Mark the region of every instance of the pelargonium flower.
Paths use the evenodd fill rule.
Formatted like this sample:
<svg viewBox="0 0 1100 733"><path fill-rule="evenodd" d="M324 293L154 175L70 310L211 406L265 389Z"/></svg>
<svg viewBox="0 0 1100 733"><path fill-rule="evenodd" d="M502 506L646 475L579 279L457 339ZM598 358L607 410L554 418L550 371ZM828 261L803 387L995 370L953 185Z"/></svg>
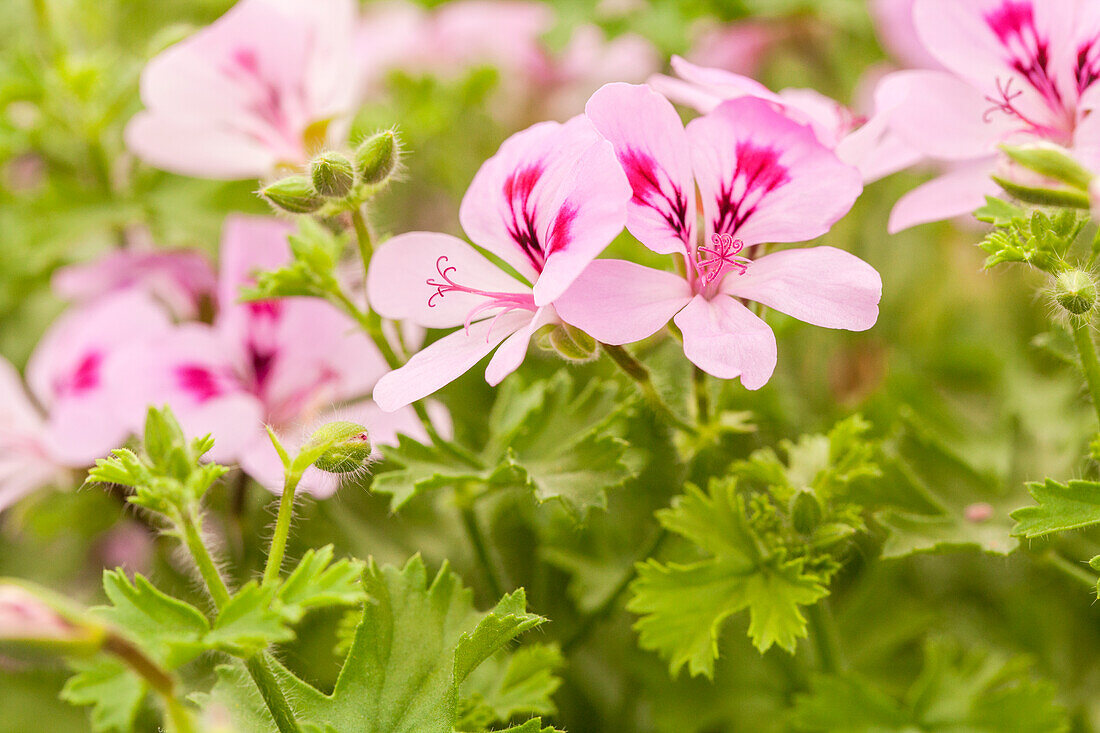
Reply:
<svg viewBox="0 0 1100 733"><path fill-rule="evenodd" d="M273 219L238 216L228 219L223 236L218 291L219 311L213 325L184 323L130 357L131 394L126 398L137 406L169 404L188 435L212 434L216 441L210 459L237 463L276 492L282 487L280 481L266 481L279 461L263 428L266 423L280 433L293 433L299 424L309 423L338 407L348 409L353 419L369 427L373 436L393 437L398 431L426 439L425 431L411 409L396 415L383 415L369 404L346 405L365 398L387 366L377 349L352 320L323 301L309 298L285 298L271 301L238 303L240 287L250 284L255 270L277 268L291 259L286 239L292 225ZM337 485L311 473L303 478L302 488L320 497L332 493Z"/></svg>
<svg viewBox="0 0 1100 733"><path fill-rule="evenodd" d="M308 158L312 147L324 143L326 129L333 120L352 112L358 91L353 42L357 10L355 0L242 0L217 21L152 59L142 73L140 91L146 110L133 117L126 130L127 146L148 163L180 174L219 179L236 179L267 176L280 166L301 164Z"/></svg>
<svg viewBox="0 0 1100 733"><path fill-rule="evenodd" d="M161 302L178 318L193 318L197 316L204 300L213 300L216 278L208 258L201 252L194 250L158 251L129 248L112 252L91 262L70 265L56 270L51 280L52 290L61 297L78 302L89 302L111 293L131 289L141 290Z"/></svg>
<svg viewBox="0 0 1100 733"><path fill-rule="evenodd" d="M882 112L892 108L893 99L880 93L874 95L875 108L869 116L862 116L838 102L812 89L789 88L774 92L753 79L721 69L700 67L675 55L670 62L679 79L658 74L649 80L649 84L673 101L690 106L705 114L729 99L752 97L771 102L776 109L797 122L810 126L823 145L834 150L841 160L859 169L865 182L870 182L913 165L922 157L888 129L890 117Z"/></svg>
<svg viewBox="0 0 1100 733"><path fill-rule="evenodd" d="M124 410L118 398L126 389L127 352L132 346L167 332L171 325L164 311L141 292L130 291L107 296L91 304L74 308L62 315L43 336L29 361L26 372L30 395L14 367L0 358L0 510L40 487L70 483L73 469L86 467L126 441L135 417Z"/></svg>
<svg viewBox="0 0 1100 733"><path fill-rule="evenodd" d="M996 148L1001 143L1021 144L1046 141L1075 149L1085 164L1095 167L1100 160L1100 117L1094 113L1100 92L1100 4L1075 0L914 0L913 21L922 44L945 70L899 71L882 81L901 100L889 118L890 127L919 153L954 166L947 173L907 194L895 207L890 222L891 232L972 212L999 189L989 177L1005 161Z"/></svg>
<svg viewBox="0 0 1100 733"><path fill-rule="evenodd" d="M394 410L426 396L455 379L500 345L485 371L486 381L495 386L524 360L531 336L543 325L558 322L552 303L623 228L631 190L611 147L583 116L563 124L545 121L512 136L479 170L464 197L459 213L462 225L470 240L510 264L526 283L501 270L464 241L446 234L415 232L396 236L375 252L368 275L368 292L373 309L386 318L410 320L428 328L463 327L413 356L406 365L381 378L374 390L374 400L385 410Z"/></svg>
<svg viewBox="0 0 1100 733"><path fill-rule="evenodd" d="M869 8L875 27L876 33L885 49L891 53L901 65L907 68L926 69L938 69L943 68L933 55L922 45L914 27L913 16L913 7L915 0L872 0Z"/></svg>
<svg viewBox="0 0 1100 733"><path fill-rule="evenodd" d="M882 282L873 268L855 256L831 247L786 250L750 259L756 245L771 242L795 242L819 237L847 212L862 190L859 174L822 145L811 130L778 113L770 103L752 97L730 100L684 127L669 101L647 86L609 84L590 99L586 115L613 145L633 188L626 228L653 252L683 256L684 276L620 260L596 259L555 304L561 318L605 343L619 345L645 339L673 320L682 334L685 356L700 368L719 378L740 378L745 387L756 390L769 380L776 362L776 341L770 327L742 303L752 300L814 325L864 331L876 322ZM702 199L702 242L697 241L696 187Z"/></svg>

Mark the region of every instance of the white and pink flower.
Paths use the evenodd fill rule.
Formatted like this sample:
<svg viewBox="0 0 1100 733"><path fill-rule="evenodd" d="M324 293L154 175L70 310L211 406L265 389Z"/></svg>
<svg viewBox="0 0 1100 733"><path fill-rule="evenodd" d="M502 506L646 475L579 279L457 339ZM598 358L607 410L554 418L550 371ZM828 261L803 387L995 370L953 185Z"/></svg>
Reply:
<svg viewBox="0 0 1100 733"><path fill-rule="evenodd" d="M848 211L862 190L859 174L821 144L810 129L778 113L771 103L750 96L728 101L684 127L669 101L647 86L608 84L589 101L587 114L601 134L612 143L634 190L626 224L631 233L654 252L683 257L683 276L625 261L606 259L595 260L554 304L561 318L607 344L620 345L647 338L673 320L682 334L686 357L716 378L740 378L745 387L756 390L768 381L776 365L777 347L773 331L742 302L752 300L818 326L856 330L871 328L877 318L882 283L874 268L852 255L831 247L788 250L750 259L756 245L772 242L797 242L821 236ZM702 198L703 228L700 244L696 220L696 188Z"/></svg>

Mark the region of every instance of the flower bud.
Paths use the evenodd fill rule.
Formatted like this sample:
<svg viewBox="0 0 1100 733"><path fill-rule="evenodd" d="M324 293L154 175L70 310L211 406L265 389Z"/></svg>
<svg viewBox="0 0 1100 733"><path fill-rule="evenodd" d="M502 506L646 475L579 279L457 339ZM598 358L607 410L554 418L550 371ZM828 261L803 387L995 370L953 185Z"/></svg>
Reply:
<svg viewBox="0 0 1100 733"><path fill-rule="evenodd" d="M554 352L566 360L572 362L586 362L595 358L598 354L598 344L594 338L582 330L568 324L558 324L541 337L539 341L540 346L546 350Z"/></svg>
<svg viewBox="0 0 1100 733"><path fill-rule="evenodd" d="M0 581L0 642L15 642L32 645L60 645L73 650L95 650L102 642L104 631L98 624L83 624L72 609L62 609L63 604L60 600L52 600L48 591L38 592L18 582Z"/></svg>
<svg viewBox="0 0 1100 733"><path fill-rule="evenodd" d="M355 172L350 161L342 154L332 151L327 151L312 159L310 166L310 173L314 189L322 196L328 198L343 198L350 192L355 182Z"/></svg>
<svg viewBox="0 0 1100 733"><path fill-rule="evenodd" d="M312 462L319 470L339 474L350 473L360 469L370 461L372 447L367 427L346 421L336 421L323 426L312 434L303 452L318 451L320 455Z"/></svg>
<svg viewBox="0 0 1100 733"><path fill-rule="evenodd" d="M795 530L804 535L811 535L819 524L822 518L822 509L817 499L811 491L799 491L791 501L791 519Z"/></svg>
<svg viewBox="0 0 1100 733"><path fill-rule="evenodd" d="M1080 316L1090 312L1095 306L1097 298L1097 286L1093 279L1087 272L1077 269L1072 269L1058 275L1055 281L1055 298L1059 305L1073 315Z"/></svg>
<svg viewBox="0 0 1100 733"><path fill-rule="evenodd" d="M1080 191L1087 191L1093 175L1071 157L1066 148L1047 142L1041 142L1035 144L1020 146L1001 145L1001 149L1014 161L1025 168L1036 173L1045 178L1066 184Z"/></svg>
<svg viewBox="0 0 1100 733"><path fill-rule="evenodd" d="M271 183L260 191L260 195L276 207L290 213L304 214L314 212L322 206L323 200L316 192L310 180L304 176L291 176Z"/></svg>
<svg viewBox="0 0 1100 733"><path fill-rule="evenodd" d="M393 130L387 130L375 134L362 142L355 152L355 163L357 171L362 181L371 185L377 185L383 183L392 175L397 165L400 153L400 148Z"/></svg>

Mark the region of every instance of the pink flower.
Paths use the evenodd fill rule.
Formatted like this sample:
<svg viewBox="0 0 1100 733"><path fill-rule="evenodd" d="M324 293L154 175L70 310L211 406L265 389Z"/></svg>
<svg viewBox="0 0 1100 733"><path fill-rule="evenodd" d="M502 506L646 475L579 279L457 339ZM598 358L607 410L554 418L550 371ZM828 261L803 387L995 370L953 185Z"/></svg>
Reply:
<svg viewBox="0 0 1100 733"><path fill-rule="evenodd" d="M1074 148L1087 165L1100 163L1100 118L1093 112L1100 94L1100 4L1076 0L1034 2L1030 0L915 0L912 17L922 45L946 70L899 71L882 81L886 93L899 100L889 119L890 128L921 154L950 164L951 171L907 194L895 207L890 222L891 232L972 212L999 190L989 177L999 166L998 144L1047 141Z"/></svg>
<svg viewBox="0 0 1100 733"><path fill-rule="evenodd" d="M111 252L91 262L67 266L55 271L51 282L54 293L71 301L88 302L110 293L132 288L139 289L166 305L173 314L181 318L193 318L197 316L202 303L213 299L216 279L208 259L203 253L194 250L146 251L128 249Z"/></svg>
<svg viewBox="0 0 1100 733"><path fill-rule="evenodd" d="M72 469L86 467L126 441L136 417L121 407L118 396L130 387L124 378L130 347L166 332L171 326L164 312L143 293L130 291L106 296L91 304L68 311L55 322L36 347L27 366L28 395L16 369L6 361L0 359L0 510L40 487L67 484L72 481Z"/></svg>
<svg viewBox="0 0 1100 733"><path fill-rule="evenodd" d="M77 627L42 599L24 587L11 582L2 582L0 586L0 640L47 641L77 641L83 638L83 630Z"/></svg>
<svg viewBox="0 0 1100 733"><path fill-rule="evenodd" d="M941 65L919 40L913 20L913 8L915 0L871 0L870 9L876 31L884 48L892 54L906 68L941 69Z"/></svg>
<svg viewBox="0 0 1100 733"><path fill-rule="evenodd" d="M858 174L819 143L810 129L781 115L767 102L751 97L728 101L684 128L670 102L647 86L609 84L590 99L586 115L613 145L633 188L626 228L653 252L683 256L685 276L618 260L595 260L555 304L561 318L603 342L618 345L645 339L673 320L682 333L686 358L720 379L740 377L745 387L756 390L769 380L776 362L776 341L769 326L741 303L750 299L817 326L864 331L876 322L882 282L873 268L852 255L830 247L782 251L751 260L745 255L764 242L795 242L819 237L847 212L862 190ZM702 196L703 244L697 242L695 188Z"/></svg>
<svg viewBox="0 0 1100 733"><path fill-rule="evenodd" d="M264 177L280 166L295 166L307 160L311 146L323 143L328 123L353 111L359 89L352 45L357 11L355 0L242 0L215 23L160 54L148 64L141 76L141 97L147 109L134 117L125 131L128 147L148 163L180 174L219 179Z"/></svg>
<svg viewBox="0 0 1100 733"><path fill-rule="evenodd" d="M764 22L745 21L707 29L697 37L688 56L693 63L705 67L712 67L738 74L751 75L757 71L764 56L779 39L782 33L774 25Z"/></svg>
<svg viewBox="0 0 1100 733"><path fill-rule="evenodd" d="M499 345L486 371L486 381L495 386L524 360L531 335L543 325L558 322L552 303L623 228L630 188L608 142L601 140L586 118L577 117L564 124L545 121L513 136L479 169L459 209L462 226L472 241L502 259L532 285L508 275L460 239L444 234L414 232L395 237L375 253L368 276L368 291L373 308L384 317L410 320L428 328L464 327L417 353L407 364L383 377L375 388L374 399L383 410L391 411L427 396L467 371Z"/></svg>
<svg viewBox="0 0 1100 733"><path fill-rule="evenodd" d="M836 151L841 160L859 169L865 182L871 182L914 164L921 157L888 131L888 117L880 113L893 102L891 98L875 94L876 110L870 118L862 117L843 105L811 89L789 88L776 93L753 79L720 69L699 67L675 55L670 63L680 79L659 75L650 79L649 84L672 100L692 107L705 115L726 100L753 97L770 102L776 109L796 122L810 126L823 145Z"/></svg>
<svg viewBox="0 0 1100 733"><path fill-rule="evenodd" d="M300 424L314 421L341 404L365 398L387 366L375 346L350 319L323 301L307 298L290 298L254 303L237 303L240 287L251 282L255 269L275 269L290 260L286 237L292 225L273 219L238 216L228 219L222 241L218 299L221 307L213 326L185 323L131 356L129 366L133 387L127 399L138 409L150 404L169 404L188 435L213 434L216 442L210 458L221 462L239 461L247 473L255 470L264 477L271 458L278 460L262 427L267 423L278 431L292 431ZM362 421L375 436L392 436L397 428L415 437L427 437L415 417L406 414L373 420L368 414ZM302 488L322 497L337 485L305 477ZM265 482L271 489L281 490L281 482Z"/></svg>

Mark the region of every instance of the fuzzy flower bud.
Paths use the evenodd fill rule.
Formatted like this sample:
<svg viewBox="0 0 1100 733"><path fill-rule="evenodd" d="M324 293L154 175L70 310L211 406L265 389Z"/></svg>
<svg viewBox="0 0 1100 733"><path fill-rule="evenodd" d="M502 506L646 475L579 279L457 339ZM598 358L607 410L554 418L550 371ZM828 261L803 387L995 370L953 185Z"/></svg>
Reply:
<svg viewBox="0 0 1100 733"><path fill-rule="evenodd" d="M809 491L799 491L793 498L791 502L791 516L794 527L799 533L806 535L812 534L822 520L822 508L814 494Z"/></svg>
<svg viewBox="0 0 1100 733"><path fill-rule="evenodd" d="M20 584L0 581L0 642L15 642L40 645L61 645L74 648L95 648L102 642L103 629L96 624L84 625L71 613L66 613L49 600L47 592L40 594Z"/></svg>
<svg viewBox="0 0 1100 733"><path fill-rule="evenodd" d="M377 185L385 182L393 173L396 168L400 153L400 148L393 130L387 130L375 134L363 141L355 152L355 164L359 175L363 182L372 185Z"/></svg>
<svg viewBox="0 0 1100 733"><path fill-rule="evenodd" d="M326 151L313 158L310 164L310 173L313 186L317 193L326 198L343 198L351 191L355 183L355 171L346 156L334 151Z"/></svg>
<svg viewBox="0 0 1100 733"><path fill-rule="evenodd" d="M302 214L311 213L319 209L323 205L323 200L317 193L310 179L304 176L291 176L271 183L260 191L260 195L276 207L290 213Z"/></svg>
<svg viewBox="0 0 1100 733"><path fill-rule="evenodd" d="M580 363L590 361L598 355L598 344L594 338L582 330L568 324L560 324L550 328L546 333L540 335L538 344L547 351L552 351L567 361Z"/></svg>
<svg viewBox="0 0 1100 733"><path fill-rule="evenodd" d="M1087 272L1077 269L1073 269L1062 273L1055 280L1054 292L1055 298L1059 305L1071 314L1078 316L1088 313L1095 307L1097 296L1097 287L1095 281Z"/></svg>
<svg viewBox="0 0 1100 733"><path fill-rule="evenodd" d="M312 462L319 470L338 474L351 473L361 468L369 462L372 451L372 447L367 428L355 423L344 421L336 421L323 426L312 434L303 452L317 450L321 454Z"/></svg>

